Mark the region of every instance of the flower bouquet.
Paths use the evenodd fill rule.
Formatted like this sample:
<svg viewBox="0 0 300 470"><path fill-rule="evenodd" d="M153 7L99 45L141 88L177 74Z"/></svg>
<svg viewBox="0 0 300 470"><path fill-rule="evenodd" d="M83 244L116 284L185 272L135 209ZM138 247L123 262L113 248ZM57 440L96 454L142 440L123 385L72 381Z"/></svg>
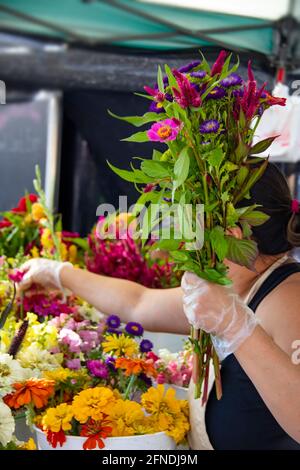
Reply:
<svg viewBox="0 0 300 470"><path fill-rule="evenodd" d="M145 243L154 231L156 240L159 227L161 238L154 243L153 248L168 250L175 261L179 270L190 271L208 281L226 285L231 282L227 275L226 259L251 268L257 255L257 245L251 238L251 227L264 223L267 217L256 204L246 205L250 190L263 173L268 161L258 156L271 145L275 137L269 138L252 145L253 136L264 111L273 105L285 105L285 99L272 97L265 89L265 84L258 88L249 61L248 68L248 78L245 82L237 72L239 64L230 66L231 56L222 51L211 68L204 57L180 68L171 70L166 64L165 75L158 69L157 82L153 88L145 86L146 95L139 95L150 101L150 109L142 116L117 116L110 112L112 116L126 121L137 127L148 125L148 129L138 132L123 140L131 142L159 142L166 145L166 151L153 150L152 159L140 158L134 160L129 171L110 166L113 171L126 180L140 186L140 195L133 213L138 219L138 235ZM212 359L214 365L216 390L219 399L222 394L218 358L212 346L210 336L202 331L192 329L191 336L194 352L194 369L195 397L202 395L203 404L207 400L209 367ZM239 225L243 232L243 239L237 239L231 233L231 229Z"/></svg>
<svg viewBox="0 0 300 470"><path fill-rule="evenodd" d="M169 384L187 389L189 385L192 376L193 360L192 351L189 344L185 349L181 351L173 353L167 349L163 348L158 350L158 355L155 361L155 367L158 373L156 380L158 384Z"/></svg>

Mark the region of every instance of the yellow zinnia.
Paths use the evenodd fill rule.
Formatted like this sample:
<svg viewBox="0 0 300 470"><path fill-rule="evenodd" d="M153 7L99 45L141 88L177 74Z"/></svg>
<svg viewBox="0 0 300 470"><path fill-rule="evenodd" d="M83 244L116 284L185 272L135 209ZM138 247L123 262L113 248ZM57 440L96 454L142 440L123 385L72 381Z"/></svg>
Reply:
<svg viewBox="0 0 300 470"><path fill-rule="evenodd" d="M46 216L45 215L45 214L43 206L41 204L36 202L36 203L33 204L31 210L31 214L34 221L38 221Z"/></svg>
<svg viewBox="0 0 300 470"><path fill-rule="evenodd" d="M102 344L103 350L106 353L113 353L115 356L120 357L124 356L131 357L138 352L138 346L134 339L126 336L123 334L118 335L116 334L111 334L106 337Z"/></svg>
<svg viewBox="0 0 300 470"><path fill-rule="evenodd" d="M120 399L115 402L109 413L109 418L112 422L112 436L116 437L121 436L128 436L138 434L137 430L137 426L144 420L144 413L140 404L139 403Z"/></svg>
<svg viewBox="0 0 300 470"><path fill-rule="evenodd" d="M166 414L174 415L178 415L181 411L181 405L180 401L175 398L176 393L174 389L170 388L165 392L163 385L159 384L156 388L152 387L145 393L142 396L141 402L146 411L152 415L157 415L161 413Z"/></svg>
<svg viewBox="0 0 300 470"><path fill-rule="evenodd" d="M97 387L84 390L74 397L73 401L72 406L74 413L75 418L81 423L85 423L89 418L96 420L101 420L103 413L109 414L111 408L114 404L116 400L115 396L112 390L108 388L104 387Z"/></svg>
<svg viewBox="0 0 300 470"><path fill-rule="evenodd" d="M18 447L18 450L31 450L29 451L37 450L36 444L35 443L33 439L34 438L29 438L29 440L28 441L23 443L22 445Z"/></svg>
<svg viewBox="0 0 300 470"><path fill-rule="evenodd" d="M43 430L49 430L53 432L59 432L60 430L67 431L72 428L71 421L74 415L73 413L72 406L65 403L62 403L56 407L47 409L45 414L42 419Z"/></svg>

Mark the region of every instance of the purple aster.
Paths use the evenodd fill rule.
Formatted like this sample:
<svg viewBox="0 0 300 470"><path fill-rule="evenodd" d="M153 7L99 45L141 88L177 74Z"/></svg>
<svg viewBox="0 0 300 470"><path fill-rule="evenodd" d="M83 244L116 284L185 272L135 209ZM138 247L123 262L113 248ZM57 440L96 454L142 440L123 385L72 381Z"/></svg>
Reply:
<svg viewBox="0 0 300 470"><path fill-rule="evenodd" d="M146 353L152 350L153 348L153 344L150 340L146 339L143 339L140 344L140 350L142 353Z"/></svg>
<svg viewBox="0 0 300 470"><path fill-rule="evenodd" d="M115 367L115 358L114 358L110 356L105 360L105 363L112 372L116 372L118 370Z"/></svg>
<svg viewBox="0 0 300 470"><path fill-rule="evenodd" d="M201 61L194 61L178 68L178 71L182 73L187 73L191 70L195 68L201 64Z"/></svg>
<svg viewBox="0 0 300 470"><path fill-rule="evenodd" d="M199 126L200 133L205 134L217 133L219 129L220 125L218 120L212 119L210 120L206 120Z"/></svg>
<svg viewBox="0 0 300 470"><path fill-rule="evenodd" d="M242 85L243 81L242 77L234 72L227 77L222 80L221 79L220 85L221 85L226 88L235 86Z"/></svg>
<svg viewBox="0 0 300 470"><path fill-rule="evenodd" d="M122 334L122 332L123 331L112 328L107 328L106 332L104 333L109 334L114 334L118 335L118 336Z"/></svg>
<svg viewBox="0 0 300 470"><path fill-rule="evenodd" d="M108 370L107 365L103 362L99 360L88 360L87 363L87 367L88 369L91 374L92 375L99 378L106 379L108 378Z"/></svg>
<svg viewBox="0 0 300 470"><path fill-rule="evenodd" d="M160 102L152 101L149 107L149 112L154 112L158 114L165 112L165 110L162 105L162 102Z"/></svg>
<svg viewBox="0 0 300 470"><path fill-rule="evenodd" d="M195 78L202 79L206 76L206 72L202 70L198 71L189 73L191 77Z"/></svg>
<svg viewBox="0 0 300 470"><path fill-rule="evenodd" d="M144 331L142 325L136 322L128 322L125 327L125 331L129 334L135 336L142 336Z"/></svg>
<svg viewBox="0 0 300 470"><path fill-rule="evenodd" d="M152 386L152 382L151 378L147 377L144 373L142 373L137 377L144 382L147 387L151 387Z"/></svg>
<svg viewBox="0 0 300 470"><path fill-rule="evenodd" d="M118 328L121 324L121 322L120 318L116 315L111 315L106 319L106 323L108 327L114 329L114 328Z"/></svg>
<svg viewBox="0 0 300 470"><path fill-rule="evenodd" d="M226 92L224 89L224 88L216 86L215 88L210 91L207 96L207 99L215 99L215 100L223 98L226 94Z"/></svg>
<svg viewBox="0 0 300 470"><path fill-rule="evenodd" d="M242 88L238 89L236 89L232 91L232 95L235 97L242 97L244 92Z"/></svg>

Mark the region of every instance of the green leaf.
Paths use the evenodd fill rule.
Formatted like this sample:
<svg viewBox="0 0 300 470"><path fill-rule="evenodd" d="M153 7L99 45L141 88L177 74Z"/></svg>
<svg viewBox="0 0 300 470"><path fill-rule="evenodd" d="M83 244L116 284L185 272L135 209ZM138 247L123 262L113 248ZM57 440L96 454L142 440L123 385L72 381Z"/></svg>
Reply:
<svg viewBox="0 0 300 470"><path fill-rule="evenodd" d="M185 251L176 250L174 251L170 251L170 254L174 260L174 261L179 262L184 262L189 260L189 257Z"/></svg>
<svg viewBox="0 0 300 470"><path fill-rule="evenodd" d="M248 238L251 237L252 233L251 227L248 222L241 220L240 222L242 229L244 238Z"/></svg>
<svg viewBox="0 0 300 470"><path fill-rule="evenodd" d="M249 173L249 169L245 166L241 166L239 170L238 169L237 178L237 182L239 186L242 186L244 183Z"/></svg>
<svg viewBox="0 0 300 470"><path fill-rule="evenodd" d="M227 259L235 263L248 268L253 269L254 264L258 254L257 244L252 240L238 239L232 236L225 236L228 242L228 246Z"/></svg>
<svg viewBox="0 0 300 470"><path fill-rule="evenodd" d="M218 168L220 165L224 157L224 154L221 148L217 147L209 153L208 160L209 164L213 167L214 167Z"/></svg>
<svg viewBox="0 0 300 470"><path fill-rule="evenodd" d="M216 226L210 231L209 236L209 237L211 244L211 245L217 256L220 261L223 261L226 256L228 247L228 243L225 237L224 230L224 228L220 226Z"/></svg>
<svg viewBox="0 0 300 470"><path fill-rule="evenodd" d="M140 183L145 183L145 184L153 182L153 178L150 177L146 175L140 170L135 169L131 171L120 169L116 167L109 162L107 160L107 163L111 170L123 179L129 182Z"/></svg>
<svg viewBox="0 0 300 470"><path fill-rule="evenodd" d="M162 67L158 66L157 78L157 82L158 86L160 92L164 93L164 86L162 73L161 68Z"/></svg>
<svg viewBox="0 0 300 470"><path fill-rule="evenodd" d="M261 165L257 168L256 168L251 172L250 176L246 181L244 185L239 191L239 193L235 196L234 203L235 204L244 198L248 194L250 190L263 174L268 164L268 159L265 159Z"/></svg>
<svg viewBox="0 0 300 470"><path fill-rule="evenodd" d="M267 150L271 145L276 138L280 136L279 135L275 135L277 136L270 137L263 140L255 144L250 150L250 155L255 155L263 152Z"/></svg>
<svg viewBox="0 0 300 470"><path fill-rule="evenodd" d="M75 245L76 245L81 248L85 251L87 251L89 247L89 245L87 239L79 238L75 238L65 237L64 236L63 241L68 241Z"/></svg>
<svg viewBox="0 0 300 470"><path fill-rule="evenodd" d="M130 135L132 136L126 137L128 138L121 139L122 141L133 142L140 142L138 143L144 142L148 142L149 140L147 133L147 131L143 131Z"/></svg>
<svg viewBox="0 0 300 470"><path fill-rule="evenodd" d="M181 243L182 243L181 240L176 240L172 239L168 240L162 239L155 243L155 248L160 248L158 249L165 250L171 252L176 251L176 253L179 248Z"/></svg>
<svg viewBox="0 0 300 470"><path fill-rule="evenodd" d="M161 161L161 158L163 154L161 153L163 152L161 152L156 149L154 149L152 155L152 160L157 161Z"/></svg>
<svg viewBox="0 0 300 470"><path fill-rule="evenodd" d="M176 161L174 167L174 172L175 178L173 182L173 190L177 189L180 186L184 183L188 176L189 172L190 160L188 152L188 147L184 147L180 153L177 160Z"/></svg>
<svg viewBox="0 0 300 470"><path fill-rule="evenodd" d="M168 78L169 85L171 88L174 87L177 89L178 89L178 85L176 80L170 68L166 63L165 65L165 71Z"/></svg>
<svg viewBox="0 0 300 470"><path fill-rule="evenodd" d="M241 216L240 220L248 222L251 226L258 226L263 224L271 217L261 211L255 210L248 212Z"/></svg>
<svg viewBox="0 0 300 470"><path fill-rule="evenodd" d="M141 164L141 170L147 175L151 177L159 179L160 178L165 178L170 176L170 174L169 165L165 162L161 162L153 160L144 160Z"/></svg>
<svg viewBox="0 0 300 470"><path fill-rule="evenodd" d="M155 122L163 118L165 116L161 116L161 114L158 115L157 113L151 112L146 113L142 116L120 116L115 114L108 109L107 111L110 116L119 120L121 120L129 123L136 127L139 127L146 124L150 122Z"/></svg>

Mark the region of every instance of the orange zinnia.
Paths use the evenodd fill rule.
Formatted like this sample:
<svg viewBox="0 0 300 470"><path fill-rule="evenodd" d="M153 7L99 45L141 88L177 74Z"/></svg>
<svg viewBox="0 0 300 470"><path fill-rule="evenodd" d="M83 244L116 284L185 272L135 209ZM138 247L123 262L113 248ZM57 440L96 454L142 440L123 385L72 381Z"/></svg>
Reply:
<svg viewBox="0 0 300 470"><path fill-rule="evenodd" d="M140 359L121 358L117 358L116 360L115 367L118 368L122 369L125 371L125 375L129 376L132 375L138 375L142 373L147 374L145 375L150 376L154 377L157 375L157 371L154 367L152 362L148 362L144 360Z"/></svg>
<svg viewBox="0 0 300 470"><path fill-rule="evenodd" d="M44 407L47 403L49 398L54 392L54 388L55 382L52 380L32 378L23 383L15 383L13 386L16 391L8 395L4 399L5 403L11 408L17 409L27 404L32 403L36 408L40 408Z"/></svg>

